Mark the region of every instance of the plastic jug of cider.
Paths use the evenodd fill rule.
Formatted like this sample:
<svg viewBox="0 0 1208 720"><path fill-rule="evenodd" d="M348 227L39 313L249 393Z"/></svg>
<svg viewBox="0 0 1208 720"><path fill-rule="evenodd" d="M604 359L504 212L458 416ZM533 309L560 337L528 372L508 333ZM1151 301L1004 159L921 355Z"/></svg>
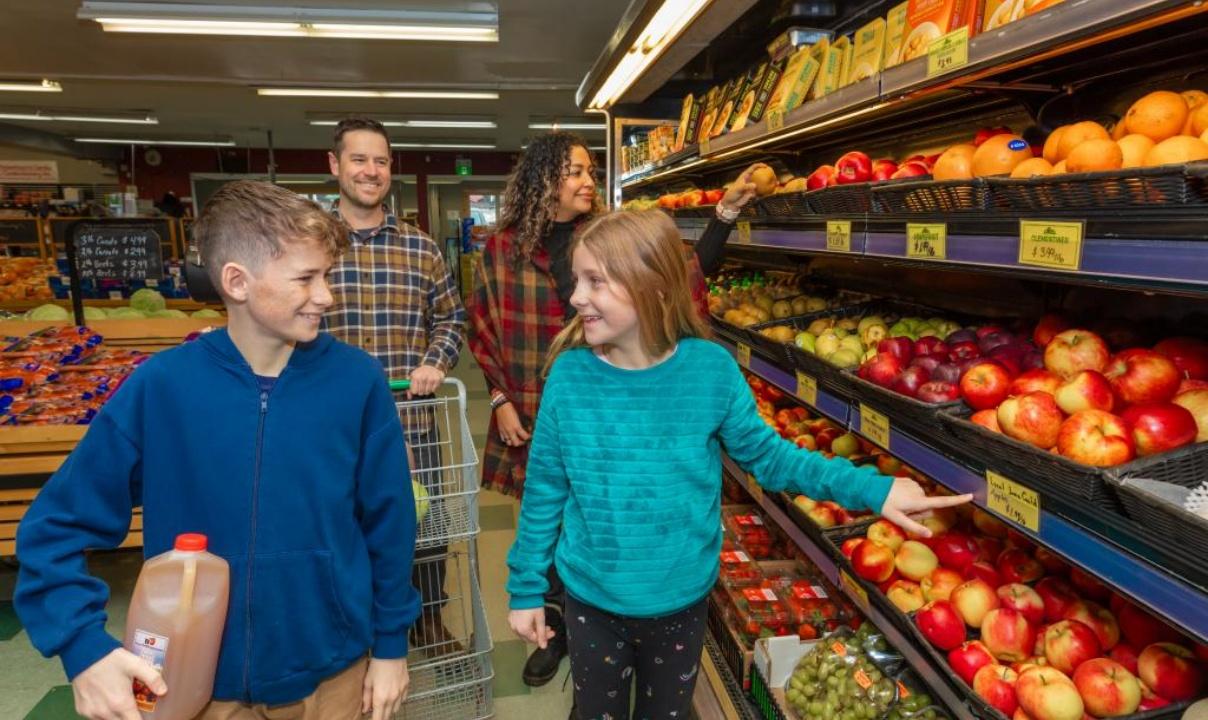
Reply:
<svg viewBox="0 0 1208 720"><path fill-rule="evenodd" d="M147 720L188 720L198 715L211 698L217 661L228 608L229 568L225 560L207 552L207 537L199 534L181 534L176 539L174 549L146 561L138 577L128 613L125 636L125 648L153 665L161 674L169 690L160 698L141 682L135 680L134 691L140 715Z"/></svg>

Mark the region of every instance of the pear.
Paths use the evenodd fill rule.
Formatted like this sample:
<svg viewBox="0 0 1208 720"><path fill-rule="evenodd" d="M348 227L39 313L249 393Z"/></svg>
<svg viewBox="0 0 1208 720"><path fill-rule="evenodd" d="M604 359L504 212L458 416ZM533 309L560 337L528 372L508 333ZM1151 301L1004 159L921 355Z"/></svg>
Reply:
<svg viewBox="0 0 1208 720"><path fill-rule="evenodd" d="M791 304L792 310L794 315L803 315L809 312L807 299L803 297L792 298Z"/></svg>
<svg viewBox="0 0 1208 720"><path fill-rule="evenodd" d="M759 307L770 313L774 304L773 299L767 295L760 295L754 299L754 304Z"/></svg>
<svg viewBox="0 0 1208 720"><path fill-rule="evenodd" d="M791 303L782 300L774 302L770 310L774 319L783 319L793 315L793 309Z"/></svg>
<svg viewBox="0 0 1208 720"><path fill-rule="evenodd" d="M860 355L849 349L840 349L826 358L831 363L845 369L856 368L859 364Z"/></svg>
<svg viewBox="0 0 1208 720"><path fill-rule="evenodd" d="M858 327L858 331L862 336L868 326L878 324L884 325L885 323L884 319L879 315L869 315L859 320Z"/></svg>
<svg viewBox="0 0 1208 720"><path fill-rule="evenodd" d="M816 352L816 337L812 334L808 332L798 332L794 339L794 344L801 349L812 354Z"/></svg>
<svg viewBox="0 0 1208 720"><path fill-rule="evenodd" d="M860 333L860 337L865 347L874 347L882 340L889 337L889 330L884 323L875 323L861 328Z"/></svg>
<svg viewBox="0 0 1208 720"><path fill-rule="evenodd" d="M842 338L840 342L840 349L850 350L858 357L864 353L864 346L860 338L856 335L849 335Z"/></svg>
<svg viewBox="0 0 1208 720"><path fill-rule="evenodd" d="M849 331L857 330L859 322L856 318L849 317L840 319L836 324L836 327L842 328Z"/></svg>
<svg viewBox="0 0 1208 720"><path fill-rule="evenodd" d="M867 362L873 360L877 356L878 352L877 348L875 346L871 346L865 351L861 360L862 363Z"/></svg>
<svg viewBox="0 0 1208 720"><path fill-rule="evenodd" d="M807 297L806 304L807 312L819 312L826 309L828 305L827 301L823 298L819 297Z"/></svg>
<svg viewBox="0 0 1208 720"><path fill-rule="evenodd" d="M794 338L794 331L792 327L783 325L767 328L766 335L777 342L786 343L792 342Z"/></svg>
<svg viewBox="0 0 1208 720"><path fill-rule="evenodd" d="M840 349L841 339L833 330L827 330L817 336L815 343L815 353L825 358Z"/></svg>
<svg viewBox="0 0 1208 720"><path fill-rule="evenodd" d="M820 318L811 322L807 329L807 331L816 336L819 336L834 326L835 322L833 318Z"/></svg>

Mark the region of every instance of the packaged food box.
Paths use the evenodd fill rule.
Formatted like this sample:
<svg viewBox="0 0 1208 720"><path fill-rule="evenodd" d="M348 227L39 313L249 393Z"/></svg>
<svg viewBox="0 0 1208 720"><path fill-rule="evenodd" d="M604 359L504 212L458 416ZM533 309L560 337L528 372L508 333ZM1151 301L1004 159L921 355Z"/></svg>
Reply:
<svg viewBox="0 0 1208 720"><path fill-rule="evenodd" d="M995 30L1005 25L1059 4L1062 0L984 0L983 20L980 26L983 31Z"/></svg>
<svg viewBox="0 0 1208 720"><path fill-rule="evenodd" d="M796 628L793 624L790 612L778 593L769 587L757 587L734 588L729 591L730 602L728 608L732 616L730 624L749 645L759 638L796 634Z"/></svg>
<svg viewBox="0 0 1208 720"><path fill-rule="evenodd" d="M886 19L886 33L882 69L890 68L901 63L901 50L905 32L907 13L909 2L904 2L889 10Z"/></svg>
<svg viewBox="0 0 1208 720"><path fill-rule="evenodd" d="M901 56L903 63L926 55L932 42L964 25L970 27L972 36L974 29L972 25L976 16L976 0L909 0L907 11L906 27L902 45Z"/></svg>
<svg viewBox="0 0 1208 720"><path fill-rule="evenodd" d="M731 551L723 551L720 555L719 581L727 588L744 587L756 585L762 580L762 573L751 557L744 550L733 550Z"/></svg>
<svg viewBox="0 0 1208 720"><path fill-rule="evenodd" d="M675 140L674 151L677 152L683 149L689 142L689 138L695 138L701 112L700 102L690 93L684 99L682 106L681 116Z"/></svg>
<svg viewBox="0 0 1208 720"><path fill-rule="evenodd" d="M853 53L854 50L851 38L844 36L839 38L832 43L832 48L840 51L841 55L839 74L839 78L837 87L843 87L849 84L849 77L852 65Z"/></svg>
<svg viewBox="0 0 1208 720"><path fill-rule="evenodd" d="M770 99L783 74L785 62L781 61L776 61L768 64L767 70L755 94L754 102L747 120L748 123L757 123L763 119L769 106Z"/></svg>
<svg viewBox="0 0 1208 720"><path fill-rule="evenodd" d="M821 64L815 59L812 47L803 47L790 57L783 73L767 105L769 111L773 109L788 112L800 105L808 96L816 81Z"/></svg>
<svg viewBox="0 0 1208 720"><path fill-rule="evenodd" d="M758 95L771 63L765 62L757 67L738 102L730 126L729 131L734 132L743 129L748 123Z"/></svg>
<svg viewBox="0 0 1208 720"><path fill-rule="evenodd" d="M885 52L886 30L886 19L878 18L856 31L851 66L848 72L848 84L856 83L873 76L881 70Z"/></svg>
<svg viewBox="0 0 1208 720"><path fill-rule="evenodd" d="M758 560L770 557L773 541L772 535L759 514L744 508L734 511L723 511L723 522L730 534L752 558Z"/></svg>
<svg viewBox="0 0 1208 720"><path fill-rule="evenodd" d="M817 99L828 95L841 87L842 81L843 62L847 51L850 47L850 43L845 36L827 48L821 53L822 59L819 74L811 98Z"/></svg>

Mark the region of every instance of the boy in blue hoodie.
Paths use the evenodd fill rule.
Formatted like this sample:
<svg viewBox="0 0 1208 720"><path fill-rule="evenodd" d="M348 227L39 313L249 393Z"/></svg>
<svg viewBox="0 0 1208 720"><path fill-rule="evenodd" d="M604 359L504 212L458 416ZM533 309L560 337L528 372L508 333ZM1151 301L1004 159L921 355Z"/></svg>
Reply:
<svg viewBox="0 0 1208 720"><path fill-rule="evenodd" d="M388 718L399 708L407 689L407 636L420 611L420 597L410 583L416 524L402 427L381 366L367 354L319 332L320 319L333 301L324 277L348 239L340 222L307 199L267 183L238 180L223 187L208 202L194 229L208 273L225 300L229 326L153 357L135 371L94 420L81 443L40 492L20 525L17 542L21 568L13 602L34 644L45 656L59 655L73 687L77 712L86 717L138 720L131 684L137 678L157 693L172 693L156 670L105 632L107 587L87 573L86 550L117 547L128 531L132 507L143 506L145 557L170 550L177 533L204 532L213 552L230 563L230 602L211 702L200 718L253 720L282 712L277 706L295 704L289 718L340 720L371 712L373 720Z"/></svg>

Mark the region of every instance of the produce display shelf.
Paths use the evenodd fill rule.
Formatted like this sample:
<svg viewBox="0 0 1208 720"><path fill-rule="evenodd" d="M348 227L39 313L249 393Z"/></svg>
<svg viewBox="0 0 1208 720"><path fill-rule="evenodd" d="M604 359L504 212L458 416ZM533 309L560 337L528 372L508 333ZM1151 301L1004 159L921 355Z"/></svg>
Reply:
<svg viewBox="0 0 1208 720"><path fill-rule="evenodd" d="M973 493L975 504L998 515L1013 528L1101 578L1146 607L1204 642L1208 642L1208 593L1157 567L1146 560L1043 507L1039 511L1038 531L1034 532L987 506L987 479L974 472L921 441L899 430L890 419L889 451L904 461L957 493ZM748 370L791 395L796 395L796 377L782 368L757 356L751 355ZM858 404L850 403L846 415L846 427L861 434L861 414ZM1072 504L1061 509L1080 517L1085 510ZM729 351L737 355L737 348L729 343L718 340ZM1107 534L1112 531L1105 523L1095 523Z"/></svg>
<svg viewBox="0 0 1208 720"><path fill-rule="evenodd" d="M673 166L698 159L697 147L693 146L671 154L661 160L637 170L632 171L621 176L619 180L623 188L631 187L649 180L660 171Z"/></svg>
<svg viewBox="0 0 1208 720"><path fill-rule="evenodd" d="M731 672L723 657L720 647L710 633L706 630L701 662L701 671L698 677L698 694L700 684L699 679L703 679L708 691L712 693L714 706L707 705L694 698L694 711L701 720L708 720L719 717L725 720L760 720L762 717Z"/></svg>
<svg viewBox="0 0 1208 720"><path fill-rule="evenodd" d="M829 553L811 540L773 499L771 494L752 493L752 501L758 504L765 515L780 527L829 581L845 592L861 611L884 635L887 641L901 653L913 669L954 718L971 719L978 717L963 702L943 676L905 634L864 597L852 589L857 583L841 581L839 567ZM726 472L742 484L746 475L729 456L723 456L723 466Z"/></svg>

